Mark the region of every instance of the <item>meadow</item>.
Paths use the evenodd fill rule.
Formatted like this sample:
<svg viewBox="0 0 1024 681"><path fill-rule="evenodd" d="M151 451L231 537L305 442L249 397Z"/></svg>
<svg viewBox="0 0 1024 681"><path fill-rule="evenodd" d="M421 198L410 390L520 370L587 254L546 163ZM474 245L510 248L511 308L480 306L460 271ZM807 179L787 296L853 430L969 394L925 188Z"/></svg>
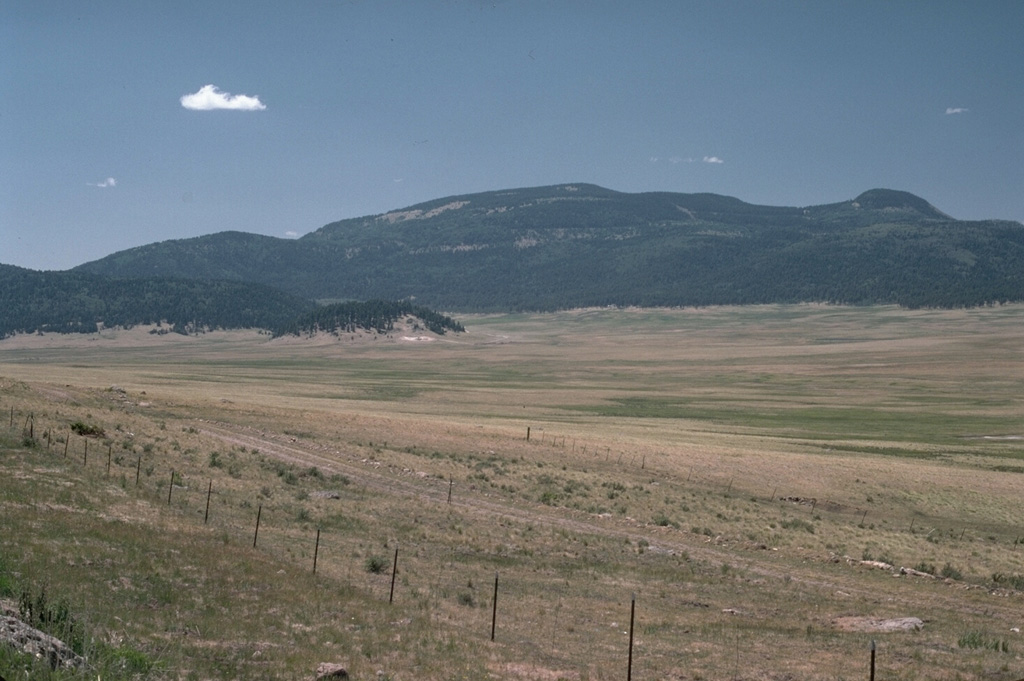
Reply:
<svg viewBox="0 0 1024 681"><path fill-rule="evenodd" d="M547 314L457 316L468 332L416 341L393 335L276 339L253 332L219 332L190 337L113 329L90 336L14 337L0 342L0 597L13 612L26 596L67 603L91 669L61 672L0 647L0 675L7 679L313 679L318 662L342 663L352 679L803 679L867 679L872 640L876 645L879 678L1017 680L1024 675L1024 305L946 311L795 305L688 309L590 309ZM902 617L921 620L911 629L886 629ZM635 597L632 661L629 667L630 615Z"/></svg>

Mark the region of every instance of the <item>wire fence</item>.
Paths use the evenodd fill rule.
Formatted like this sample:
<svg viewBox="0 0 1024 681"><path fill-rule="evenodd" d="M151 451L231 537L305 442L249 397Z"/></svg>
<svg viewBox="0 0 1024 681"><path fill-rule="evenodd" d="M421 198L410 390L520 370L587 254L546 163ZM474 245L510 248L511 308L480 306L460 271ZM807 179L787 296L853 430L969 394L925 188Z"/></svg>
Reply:
<svg viewBox="0 0 1024 681"><path fill-rule="evenodd" d="M238 503L237 493L219 490L212 479L165 465L156 458L133 451L114 451L114 443L89 432L79 433L63 421L46 424L38 423L33 412L19 413L13 405L9 409L8 426L24 446L46 456L116 480L122 487L133 488L155 505L192 518L231 537L234 544L249 544L253 550L268 550L315 574L329 572L389 603L407 600L426 602L438 624L475 638L512 642L543 660L546 645L555 640L578 656L606 667L621 666L628 681L633 675L636 613L643 615L643 601L633 592L626 607L621 596L602 604L603 619L592 616L593 608L575 608L577 598L593 598L559 579L533 580L528 586L478 564L470 565L456 543L446 547L409 541L389 549L387 555L370 556L361 564L334 551L332 538L343 530L327 531L320 525L307 523L307 530L297 526L293 518L283 524L258 501ZM806 509L809 514L827 512L863 525L868 511L838 501L779 495L775 485L765 499ZM614 453L611 449L547 434L539 436L528 429L523 439L552 447L566 448L643 469L648 466L647 458ZM703 482L729 492L739 489L734 475L727 480L709 476ZM502 612L501 603L532 604L534 611L517 607L518 617L508 617ZM452 505L454 480L451 476L444 484L445 505ZM870 679L875 677L876 643L870 642ZM621 673L595 674L595 678L622 678ZM415 568L402 562L410 555L415 555ZM231 497L233 513L221 513ZM248 508L251 514L248 520L236 508ZM1019 535L1013 542L1014 549L1021 541Z"/></svg>

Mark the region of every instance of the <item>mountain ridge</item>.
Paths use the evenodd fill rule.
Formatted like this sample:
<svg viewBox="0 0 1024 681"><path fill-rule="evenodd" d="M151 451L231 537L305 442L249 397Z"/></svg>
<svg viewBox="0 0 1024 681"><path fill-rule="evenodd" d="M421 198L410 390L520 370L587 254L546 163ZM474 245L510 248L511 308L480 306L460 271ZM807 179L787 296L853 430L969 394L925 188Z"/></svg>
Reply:
<svg viewBox="0 0 1024 681"><path fill-rule="evenodd" d="M602 305L663 306L784 302L895 303L903 305L952 307L1024 299L1024 226L1011 221L957 221L910 192L873 188L848 201L804 207L764 206L712 193L619 192L591 184L575 183L447 196L379 214L334 221L298 239L288 240L231 231L191 239L166 241L116 253L71 270L120 277L158 276L243 281L268 285L301 297L323 300L412 299L436 309L467 311L545 310Z"/></svg>

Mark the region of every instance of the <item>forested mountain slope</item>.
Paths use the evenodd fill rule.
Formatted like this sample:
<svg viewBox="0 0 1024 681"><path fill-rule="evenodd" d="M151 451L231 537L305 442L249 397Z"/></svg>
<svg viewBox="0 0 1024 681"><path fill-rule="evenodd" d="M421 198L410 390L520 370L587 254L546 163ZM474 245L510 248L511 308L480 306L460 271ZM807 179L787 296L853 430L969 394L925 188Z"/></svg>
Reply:
<svg viewBox="0 0 1024 681"><path fill-rule="evenodd" d="M50 332L94 332L101 326L108 327L163 323L179 333L200 329L236 328L276 328L285 325L297 316L315 308L311 302L266 286L239 282L157 279L113 279L80 272L41 272L0 264L0 338L17 333Z"/></svg>
<svg viewBox="0 0 1024 681"><path fill-rule="evenodd" d="M434 308L467 311L541 310L604 305L670 306L814 301L858 304L875 303L951 307L1024 299L1024 224L1007 221L958 221L910 193L883 189L867 191L851 201L801 208L752 205L734 198L710 194L650 193L628 194L584 184L498 191L444 198L384 214L334 222L295 241L234 232L160 243L124 251L81 266L75 271L116 276L168 276L257 282L312 299L411 299Z"/></svg>

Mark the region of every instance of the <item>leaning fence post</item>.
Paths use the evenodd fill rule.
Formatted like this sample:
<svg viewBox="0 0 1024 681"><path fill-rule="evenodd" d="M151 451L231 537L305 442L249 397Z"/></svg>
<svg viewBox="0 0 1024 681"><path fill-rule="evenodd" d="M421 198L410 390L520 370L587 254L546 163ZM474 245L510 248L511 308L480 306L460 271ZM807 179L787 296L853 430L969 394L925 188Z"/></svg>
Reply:
<svg viewBox="0 0 1024 681"><path fill-rule="evenodd" d="M212 495L212 480L211 478L208 488L208 492L204 517L204 524L207 524L209 512L211 493Z"/></svg>
<svg viewBox="0 0 1024 681"><path fill-rule="evenodd" d="M319 545L321 528L318 525L317 529L316 540L314 552L313 569L314 576L316 573L318 554Z"/></svg>
<svg viewBox="0 0 1024 681"><path fill-rule="evenodd" d="M494 589L492 603L492 618L491 635L490 639L493 643L495 639L496 623L496 613L498 590L498 580L499 576L496 571L495 576Z"/></svg>
<svg viewBox="0 0 1024 681"><path fill-rule="evenodd" d="M174 471L172 468L171 472L169 488L167 504L170 505L171 503L171 497L173 489L174 479Z"/></svg>
<svg viewBox="0 0 1024 681"><path fill-rule="evenodd" d="M254 535L253 548L256 548L261 515L262 505L258 506L258 513L256 521L256 525Z"/></svg>

